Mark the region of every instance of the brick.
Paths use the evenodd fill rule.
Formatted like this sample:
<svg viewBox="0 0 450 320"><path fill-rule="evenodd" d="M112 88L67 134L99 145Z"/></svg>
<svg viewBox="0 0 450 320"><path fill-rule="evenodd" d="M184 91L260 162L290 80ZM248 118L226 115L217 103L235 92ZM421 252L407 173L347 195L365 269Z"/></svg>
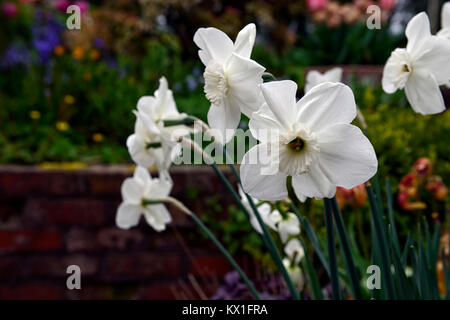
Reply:
<svg viewBox="0 0 450 320"><path fill-rule="evenodd" d="M136 281L140 282L146 279L165 277L178 277L181 273L180 257L175 254L140 253L139 253L113 253L106 256L103 261L100 276L103 281L110 282Z"/></svg>
<svg viewBox="0 0 450 320"><path fill-rule="evenodd" d="M97 257L83 255L81 254L74 254L76 255L62 256L41 256L41 255L28 258L27 262L32 270L31 271L32 275L41 277L41 276L61 278L66 278L70 275L66 272L69 265L76 265L80 267L82 279L95 275L97 273L99 266L99 262Z"/></svg>
<svg viewBox="0 0 450 320"><path fill-rule="evenodd" d="M34 254L36 255L16 256L7 256L0 259L0 279L7 281L13 281L29 279L56 279L61 285L65 285L65 279L70 275L66 273L68 266L73 265L79 266L81 270L82 279L88 278L89 279L97 274L99 267L99 258L95 256L88 256L79 254L64 256L56 255L52 255Z"/></svg>
<svg viewBox="0 0 450 320"><path fill-rule="evenodd" d="M190 272L195 276L206 277L213 276L222 277L228 272L232 270L232 266L230 264L223 256L219 255L207 255L194 255L190 261Z"/></svg>
<svg viewBox="0 0 450 320"><path fill-rule="evenodd" d="M63 287L52 284L46 283L25 283L27 284L4 285L0 285L0 300L55 300L63 298Z"/></svg>
<svg viewBox="0 0 450 320"><path fill-rule="evenodd" d="M25 221L33 224L48 225L103 225L106 221L106 216L104 210L104 204L101 200L84 198L78 199L73 198L61 199L33 198L27 202L25 209Z"/></svg>
<svg viewBox="0 0 450 320"><path fill-rule="evenodd" d="M140 289L140 294L138 298L148 300L171 300L175 299L173 291L178 289L179 285L174 281L170 282L156 283L144 286Z"/></svg>
<svg viewBox="0 0 450 320"><path fill-rule="evenodd" d="M97 239L97 235L93 232L79 227L72 227L67 233L65 239L65 244L67 252L75 252L82 251L87 252L99 250L101 249L101 246Z"/></svg>
<svg viewBox="0 0 450 320"><path fill-rule="evenodd" d="M137 229L125 230L120 229L117 227L112 227L110 228L105 228L99 231L97 238L98 242L102 247L114 250L122 250L134 248L139 247L143 243L144 237L141 231Z"/></svg>
<svg viewBox="0 0 450 320"><path fill-rule="evenodd" d="M52 251L59 250L62 246L62 240L60 231L56 229L35 230L29 229L24 230L0 230L0 251Z"/></svg>

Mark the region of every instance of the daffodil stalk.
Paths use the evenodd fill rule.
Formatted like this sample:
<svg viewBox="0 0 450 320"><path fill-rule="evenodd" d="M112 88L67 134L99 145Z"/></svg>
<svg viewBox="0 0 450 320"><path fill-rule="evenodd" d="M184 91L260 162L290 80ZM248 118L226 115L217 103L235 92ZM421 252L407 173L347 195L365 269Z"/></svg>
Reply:
<svg viewBox="0 0 450 320"><path fill-rule="evenodd" d="M334 236L334 232L332 212L331 203L331 199L324 198L325 212L325 218L327 238L328 254L330 270L331 280L333 299L340 300L341 298L339 282L338 269L336 254Z"/></svg>
<svg viewBox="0 0 450 320"><path fill-rule="evenodd" d="M353 295L355 299L361 299L361 293L359 285L359 282L355 266L350 248L348 236L345 227L344 223L337 201L334 196L331 201L333 214L335 221L337 229L339 239L344 256L344 259L349 278L350 285Z"/></svg>
<svg viewBox="0 0 450 320"><path fill-rule="evenodd" d="M388 299L395 299L395 296L393 282L391 271L391 266L389 257L388 244L386 240L386 233L382 219L376 201L370 182L367 182L365 185L369 200L370 207L371 211L375 234L380 252L382 265L382 271L384 275L385 279L387 296Z"/></svg>
<svg viewBox="0 0 450 320"><path fill-rule="evenodd" d="M190 217L215 245L238 273L256 300L261 300L259 294L253 284L248 278L245 273L234 259L229 252L220 242L214 235L206 225L189 209L182 203L178 200L172 197L166 197L153 200L144 200L143 203L144 205L169 204L174 206Z"/></svg>

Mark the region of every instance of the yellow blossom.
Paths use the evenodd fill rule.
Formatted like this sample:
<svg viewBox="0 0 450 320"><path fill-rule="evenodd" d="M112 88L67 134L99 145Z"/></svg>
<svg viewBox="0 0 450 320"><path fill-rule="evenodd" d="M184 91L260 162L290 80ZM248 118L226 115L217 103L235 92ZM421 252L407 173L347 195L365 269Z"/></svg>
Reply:
<svg viewBox="0 0 450 320"><path fill-rule="evenodd" d="M95 142L99 143L103 141L104 139L104 135L100 133L94 133L92 136L92 140Z"/></svg>
<svg viewBox="0 0 450 320"><path fill-rule="evenodd" d="M56 127L58 131L67 131L69 128L70 127L68 123L64 121L59 121L56 123Z"/></svg>
<svg viewBox="0 0 450 320"><path fill-rule="evenodd" d="M75 102L75 98L71 95L67 94L69 95L65 95L64 98L64 102L67 104L73 104Z"/></svg>
<svg viewBox="0 0 450 320"><path fill-rule="evenodd" d="M40 112L36 110L33 110L29 112L29 115L31 119L36 120L40 118L41 116Z"/></svg>

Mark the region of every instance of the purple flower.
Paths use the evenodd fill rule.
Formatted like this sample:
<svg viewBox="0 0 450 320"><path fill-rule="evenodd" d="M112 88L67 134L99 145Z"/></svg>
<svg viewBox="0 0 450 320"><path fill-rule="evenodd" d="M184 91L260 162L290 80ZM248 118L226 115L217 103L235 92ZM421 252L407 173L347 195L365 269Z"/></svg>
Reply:
<svg viewBox="0 0 450 320"><path fill-rule="evenodd" d="M40 62L46 64L50 58L55 47L61 43L60 35L63 29L62 25L56 21L52 15L48 14L38 11L35 16L35 21L32 30L33 38L32 42L34 47L37 51L39 55Z"/></svg>
<svg viewBox="0 0 450 320"><path fill-rule="evenodd" d="M24 44L20 43L16 43L9 46L1 56L0 69L6 69L11 68L20 65L27 66L30 61L30 54L28 50Z"/></svg>

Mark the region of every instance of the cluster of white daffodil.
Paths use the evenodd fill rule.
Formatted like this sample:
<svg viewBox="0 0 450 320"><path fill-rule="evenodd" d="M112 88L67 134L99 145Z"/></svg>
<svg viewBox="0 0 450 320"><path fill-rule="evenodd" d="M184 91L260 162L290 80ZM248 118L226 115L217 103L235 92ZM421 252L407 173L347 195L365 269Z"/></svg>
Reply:
<svg viewBox="0 0 450 320"><path fill-rule="evenodd" d="M132 159L138 166L133 177L125 180L122 186L123 201L118 210L116 221L120 228L129 228L138 224L142 213L148 223L157 231L162 231L172 219L164 204L174 204L193 217L196 223L205 231L205 227L191 211L169 195L173 185L168 169L180 149L180 143L198 152L205 152L189 138L194 123L200 123L201 130L213 137L214 143L224 145L233 138L243 112L250 119L249 126L251 135L260 142L245 154L240 167L239 188L241 195L240 203L247 213L255 230L267 238L267 226L279 234L286 257L278 266L286 270L297 287L301 287L303 279L299 263L305 253L299 240L300 224L296 214L277 210L271 201L286 200L290 187L298 200L333 198L338 186L349 189L366 182L377 173L378 162L373 146L359 128L351 124L358 114L352 90L341 82L342 70L337 67L324 74L313 71L307 75L304 97L297 101L297 84L290 80L263 82L264 68L250 58L256 35L256 25L249 24L239 32L234 42L223 32L215 28L201 28L194 34L194 42L199 48L198 54L204 66L204 92L211 105L207 116L209 126L194 118L178 111L171 91L165 78L160 78L160 86L153 96L142 97L137 104L135 131L126 142ZM428 18L425 13L420 13L410 21L406 29L408 44L406 49L395 49L385 66L382 84L385 91L390 93L404 88L413 109L423 114L441 112L445 107L438 85L450 84L450 7L447 3L443 11L443 28L436 37L431 35ZM158 169L160 178L152 178L147 169L155 164ZM210 232L206 233L223 252L223 248ZM230 190L238 201L240 197L234 190Z"/></svg>
<svg viewBox="0 0 450 320"><path fill-rule="evenodd" d="M253 202L257 204L258 211L264 223L271 229L279 234L280 239L284 246L284 252L287 256L283 259L283 263L291 278L295 285L299 288L301 288L303 284L303 274L299 264L304 256L304 250L302 245L297 238L300 234L300 223L296 215L290 212L281 212L277 209L273 210L270 204L266 202L258 203L258 200L252 198ZM253 212L248 200L241 188L239 188L242 203L249 213L250 215L250 222L255 231L262 235L263 231L254 213Z"/></svg>
<svg viewBox="0 0 450 320"><path fill-rule="evenodd" d="M442 19L443 29L436 35L431 34L430 23L427 15L423 12L416 15L408 24L405 31L408 42L406 48L398 48L393 51L384 68L382 83L383 90L388 93L393 93L399 89L404 89L406 96L414 111L423 114L433 114L442 112L446 109L439 85L450 85L450 3L446 3L442 10Z"/></svg>

